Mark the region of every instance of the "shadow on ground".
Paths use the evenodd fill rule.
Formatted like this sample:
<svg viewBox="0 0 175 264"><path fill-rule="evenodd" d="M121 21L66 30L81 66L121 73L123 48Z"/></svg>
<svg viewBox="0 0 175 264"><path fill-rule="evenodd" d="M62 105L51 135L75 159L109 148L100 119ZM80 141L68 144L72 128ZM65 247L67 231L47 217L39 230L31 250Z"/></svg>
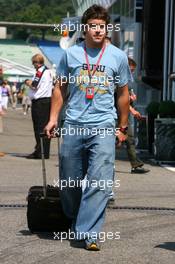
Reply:
<svg viewBox="0 0 175 264"><path fill-rule="evenodd" d="M165 243L156 246L155 248L160 248L168 250L175 251L175 242L163 242Z"/></svg>

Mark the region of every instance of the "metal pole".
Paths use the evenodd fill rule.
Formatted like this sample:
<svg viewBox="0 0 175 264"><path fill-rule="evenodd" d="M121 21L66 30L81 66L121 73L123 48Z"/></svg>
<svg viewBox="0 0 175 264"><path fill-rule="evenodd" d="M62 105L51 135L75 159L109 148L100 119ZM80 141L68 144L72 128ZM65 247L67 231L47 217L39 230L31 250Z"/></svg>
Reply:
<svg viewBox="0 0 175 264"><path fill-rule="evenodd" d="M174 79L173 79L174 81L172 83L172 100L175 101L175 47L174 49L175 45L175 3L172 4L174 4L173 9L174 10L173 17L174 24L173 25L173 36L174 34L173 45L172 43L173 47L173 52L172 56L173 60L172 70L174 73Z"/></svg>
<svg viewBox="0 0 175 264"><path fill-rule="evenodd" d="M167 69L168 67L168 58L169 42L169 17L170 9L169 11L170 4L169 6L170 1L168 0L164 2L166 3L165 10L165 25L164 42L164 50L163 71L163 100L166 100L167 98L167 89L168 81L167 83L168 77L167 79L168 73Z"/></svg>
<svg viewBox="0 0 175 264"><path fill-rule="evenodd" d="M173 37L173 29L172 31L173 23L173 0L170 0L170 6L169 4L170 9L169 24L169 42L168 59L168 75L169 77L169 75L171 71L172 65L173 51L173 47L172 43ZM170 100L172 99L172 83L169 78L168 78L167 85L168 90L167 99Z"/></svg>

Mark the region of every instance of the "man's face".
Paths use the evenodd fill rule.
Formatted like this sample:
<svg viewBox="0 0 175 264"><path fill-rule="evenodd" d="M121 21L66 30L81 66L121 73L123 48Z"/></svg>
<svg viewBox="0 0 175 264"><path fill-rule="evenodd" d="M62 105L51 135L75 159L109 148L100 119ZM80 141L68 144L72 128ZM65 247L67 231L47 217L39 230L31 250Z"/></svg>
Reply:
<svg viewBox="0 0 175 264"><path fill-rule="evenodd" d="M28 80L24 83L28 86L30 85L30 80Z"/></svg>
<svg viewBox="0 0 175 264"><path fill-rule="evenodd" d="M104 20L98 19L89 19L87 22L87 24L85 38L90 40L92 42L97 44L103 42L106 36L106 24Z"/></svg>
<svg viewBox="0 0 175 264"><path fill-rule="evenodd" d="M131 73L134 73L136 68L134 65L129 65Z"/></svg>
<svg viewBox="0 0 175 264"><path fill-rule="evenodd" d="M39 60L35 59L32 61L32 63L33 65L36 70L42 66L42 65Z"/></svg>

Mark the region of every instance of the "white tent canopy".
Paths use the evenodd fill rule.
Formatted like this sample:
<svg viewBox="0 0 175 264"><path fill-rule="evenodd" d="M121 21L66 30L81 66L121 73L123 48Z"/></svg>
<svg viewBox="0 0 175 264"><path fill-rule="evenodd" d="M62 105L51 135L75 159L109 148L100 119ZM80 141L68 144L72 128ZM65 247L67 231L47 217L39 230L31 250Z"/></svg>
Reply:
<svg viewBox="0 0 175 264"><path fill-rule="evenodd" d="M4 76L5 75L8 76L8 80L10 81L14 81L21 82L25 80L27 78L32 78L32 77L34 74L34 69L28 67L14 62L4 58L0 57L0 67L2 67Z"/></svg>
<svg viewBox="0 0 175 264"><path fill-rule="evenodd" d="M100 5L106 8L107 9L115 2L117 1L115 0L72 0L74 8L78 16L82 16L82 15L86 9L90 7L91 5L96 4Z"/></svg>

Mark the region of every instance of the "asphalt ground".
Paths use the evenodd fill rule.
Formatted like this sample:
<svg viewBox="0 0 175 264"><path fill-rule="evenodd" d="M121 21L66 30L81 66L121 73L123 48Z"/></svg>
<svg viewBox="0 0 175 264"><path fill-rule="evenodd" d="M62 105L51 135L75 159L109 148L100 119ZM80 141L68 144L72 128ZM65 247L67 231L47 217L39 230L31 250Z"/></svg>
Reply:
<svg viewBox="0 0 175 264"><path fill-rule="evenodd" d="M120 188L114 188L115 196L115 204L106 210L106 218L101 239L101 251L97 252L90 252L68 240L59 241L54 234L45 233L31 234L27 227L26 214L26 196L31 185L42 185L41 164L41 160L28 160L23 157L33 151L34 141L31 119L30 115L24 116L21 109L15 110L8 109L8 114L3 118L4 132L0 136L0 152L4 152L5 156L0 158L0 263L7 264L16 264L20 263L29 264L62 263L69 264L80 263L87 264L85 263L138 264L175 264L175 173L162 167L153 164L148 161L144 166L150 170L149 174L130 174L130 163L126 160L116 160L116 179L120 181ZM46 162L48 183L52 184L57 178L58 163L57 158L57 143L55 138L51 145L51 158Z"/></svg>

